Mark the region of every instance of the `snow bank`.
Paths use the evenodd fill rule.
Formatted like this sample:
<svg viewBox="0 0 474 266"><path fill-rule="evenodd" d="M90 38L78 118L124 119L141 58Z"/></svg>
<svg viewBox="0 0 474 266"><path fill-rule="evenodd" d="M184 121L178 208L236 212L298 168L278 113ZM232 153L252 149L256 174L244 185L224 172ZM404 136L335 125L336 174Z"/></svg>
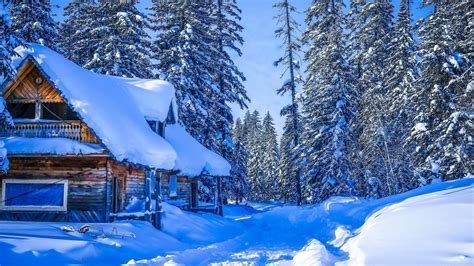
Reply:
<svg viewBox="0 0 474 266"><path fill-rule="evenodd" d="M400 203L391 205L371 215L360 229L355 232L357 236L348 240L341 249L349 254L349 260L344 263L350 265L450 265L474 265L474 186L445 190L408 199Z"/></svg>
<svg viewBox="0 0 474 266"><path fill-rule="evenodd" d="M153 86L161 86L159 82L120 79L115 77L100 75L82 68L46 47L35 44L29 44L27 49L20 47L15 50L20 56L13 59L14 66L19 67L28 58L33 59L48 78L74 110L78 112L85 122L98 136L114 156L118 160L164 169L174 169L176 154L173 148L162 138L151 130L137 104L132 100L133 96L130 92L130 87L136 85L138 89L154 89ZM168 108L170 103L165 106Z"/></svg>
<svg viewBox="0 0 474 266"><path fill-rule="evenodd" d="M94 264L115 264L127 262L131 264L177 265L339 265L474 265L474 179L465 179L456 181L434 184L405 193L377 200L368 201L355 198L335 197L317 205L300 207L257 204L261 211L241 206L229 206L224 209L234 220L209 214L189 213L164 203L163 231L159 232L140 222L98 225L93 225L105 231L109 237L102 239L92 236L94 232L84 235L77 233L65 233L58 229L64 223L38 223L0 222L0 264L62 264L71 263ZM119 233L112 234L114 225ZM136 239L129 237L130 233L136 234Z"/></svg>
<svg viewBox="0 0 474 266"><path fill-rule="evenodd" d="M97 144L83 143L73 140L65 138L37 138L15 137L10 137L6 138L0 138L0 142L4 141L6 149L12 154L44 154L55 155L78 154L99 154L104 152L104 148Z"/></svg>
<svg viewBox="0 0 474 266"><path fill-rule="evenodd" d="M76 232L64 232L59 228L69 224L77 229L84 224L66 223L16 222L8 222L0 221L0 265L60 265L71 264L94 265L118 265L123 264L133 259L138 259L146 257L153 257L158 254L185 249L187 246L168 235L155 229L150 223L138 221L108 224L90 224L94 229L84 234Z"/></svg>
<svg viewBox="0 0 474 266"><path fill-rule="evenodd" d="M180 173L184 175L197 176L204 172L206 172L212 175L221 176L229 176L231 166L224 158L209 150L202 145L195 139L181 126L177 124L166 126L166 139L174 148L178 154L177 158L176 169L182 170Z"/></svg>
<svg viewBox="0 0 474 266"><path fill-rule="evenodd" d="M227 219L210 213L200 213L200 214L185 212L178 208L169 204L163 203L163 231L178 240L187 243L191 243L200 245L223 241L239 234L243 232L243 228L241 224L231 219Z"/></svg>

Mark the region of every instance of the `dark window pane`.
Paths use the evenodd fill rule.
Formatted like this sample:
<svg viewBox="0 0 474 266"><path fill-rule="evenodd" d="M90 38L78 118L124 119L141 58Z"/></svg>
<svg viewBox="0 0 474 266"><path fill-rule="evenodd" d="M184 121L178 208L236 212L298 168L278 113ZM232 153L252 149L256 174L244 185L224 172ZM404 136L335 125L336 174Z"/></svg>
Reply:
<svg viewBox="0 0 474 266"><path fill-rule="evenodd" d="M30 183L26 184L20 183L7 183L5 190L5 206L55 206L62 207L64 203L64 184L44 184L36 183L38 184Z"/></svg>
<svg viewBox="0 0 474 266"><path fill-rule="evenodd" d="M34 119L35 117L35 103L7 103L7 108L11 115L14 119Z"/></svg>
<svg viewBox="0 0 474 266"><path fill-rule="evenodd" d="M43 111L42 118L48 120L78 120L78 118L75 112L65 103L43 103Z"/></svg>

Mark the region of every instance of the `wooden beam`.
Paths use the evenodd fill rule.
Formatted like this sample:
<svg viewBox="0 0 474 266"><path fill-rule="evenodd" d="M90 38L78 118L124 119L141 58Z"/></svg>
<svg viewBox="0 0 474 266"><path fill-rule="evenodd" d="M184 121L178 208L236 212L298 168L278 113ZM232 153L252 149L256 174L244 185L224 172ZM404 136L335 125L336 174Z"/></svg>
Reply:
<svg viewBox="0 0 474 266"><path fill-rule="evenodd" d="M162 222L161 218L162 212L162 192L161 187L162 173L160 172L156 174L155 175L155 202L155 226L159 231L162 227Z"/></svg>
<svg viewBox="0 0 474 266"><path fill-rule="evenodd" d="M145 173L145 211L144 218L145 216L145 221L152 222L152 206L151 202L152 198L151 197L152 191L151 182L153 177L154 179L155 171L151 169L147 169Z"/></svg>
<svg viewBox="0 0 474 266"><path fill-rule="evenodd" d="M222 216L223 216L222 198L221 187L221 177L217 176L215 178L215 198L214 196L215 204L215 214Z"/></svg>

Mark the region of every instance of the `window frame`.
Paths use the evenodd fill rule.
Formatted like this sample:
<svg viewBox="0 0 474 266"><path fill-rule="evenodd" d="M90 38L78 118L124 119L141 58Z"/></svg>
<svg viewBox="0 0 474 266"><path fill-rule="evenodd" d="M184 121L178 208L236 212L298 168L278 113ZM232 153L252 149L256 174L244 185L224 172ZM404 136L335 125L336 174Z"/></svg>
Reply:
<svg viewBox="0 0 474 266"><path fill-rule="evenodd" d="M178 176L176 175L170 175L169 178L169 193L168 193L170 198L173 198L178 197ZM172 178L174 181L175 189L173 192L172 189Z"/></svg>
<svg viewBox="0 0 474 266"><path fill-rule="evenodd" d="M67 203L69 183L67 179L2 179L2 186L0 206L0 210L7 211L48 211L67 212ZM5 194L7 184L63 184L63 205L61 206L42 205L42 206L27 205L19 206L6 206L5 203L6 192Z"/></svg>

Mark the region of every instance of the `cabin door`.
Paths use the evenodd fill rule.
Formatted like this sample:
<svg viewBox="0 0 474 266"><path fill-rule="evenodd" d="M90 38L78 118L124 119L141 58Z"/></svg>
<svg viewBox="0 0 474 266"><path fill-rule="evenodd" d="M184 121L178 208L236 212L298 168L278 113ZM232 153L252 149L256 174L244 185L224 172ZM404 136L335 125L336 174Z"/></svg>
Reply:
<svg viewBox="0 0 474 266"><path fill-rule="evenodd" d="M113 191L112 210L114 213L121 212L123 209L123 195L124 185L123 178L122 178L115 176L113 178Z"/></svg>

